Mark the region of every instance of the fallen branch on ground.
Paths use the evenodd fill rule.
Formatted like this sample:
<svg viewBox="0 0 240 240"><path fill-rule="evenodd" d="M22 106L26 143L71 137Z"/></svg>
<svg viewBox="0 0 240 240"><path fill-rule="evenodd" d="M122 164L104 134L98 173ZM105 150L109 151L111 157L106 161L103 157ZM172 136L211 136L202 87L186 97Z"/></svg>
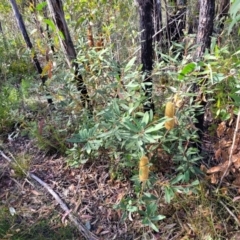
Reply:
<svg viewBox="0 0 240 240"><path fill-rule="evenodd" d="M27 177L28 176L36 181L42 186L46 189L47 189L49 193L53 196L58 203L62 209L65 212L69 219L72 223L84 237L88 240L98 240L99 238L87 229L84 224L79 221L71 212L71 211L67 206L53 190L50 186L35 175L36 174L31 173L27 173ZM0 155L9 162L12 162L12 160L8 157L1 151L0 150Z"/></svg>
<svg viewBox="0 0 240 240"><path fill-rule="evenodd" d="M82 223L72 214L70 209L67 206L60 198L49 186L49 185L44 182L34 174L33 173L29 173L29 176L33 179L35 180L41 185L48 190L48 191L55 199L59 204L62 209L67 213L68 213L67 215L70 220L77 228L86 239L93 240L97 240L98 238L85 227L83 223Z"/></svg>

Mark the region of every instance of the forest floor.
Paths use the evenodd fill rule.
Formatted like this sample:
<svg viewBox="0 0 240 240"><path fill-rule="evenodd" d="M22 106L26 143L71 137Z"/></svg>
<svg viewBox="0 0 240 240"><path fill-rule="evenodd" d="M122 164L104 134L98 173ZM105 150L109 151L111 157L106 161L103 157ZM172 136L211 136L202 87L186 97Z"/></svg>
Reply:
<svg viewBox="0 0 240 240"><path fill-rule="evenodd" d="M161 213L167 217L158 223L159 233L156 233L148 227L142 227L138 216L129 215L127 220L121 221L122 211L112 208L128 195L134 196L132 182L127 180L111 180L108 161L104 156L91 163L87 163L77 168L71 168L67 166L65 157L55 154L48 154L38 148L35 142L26 137L17 137L11 140L2 139L2 150L0 156L0 239L37 239L85 239L69 221L68 217L69 213L62 210L60 205L46 189L33 179L23 173L20 168L22 164L29 165L29 171L37 176L56 192L62 201L66 203L73 215L82 222L86 229L94 234L99 239L131 240L136 239L176 240L199 239L240 239L240 206L239 202L240 196L240 131L237 123L219 123L217 130L217 136L208 141L208 162L204 162L201 167L205 174L201 181L197 194L177 195L170 205L163 201L158 202L161 206ZM163 193L157 189L153 190L156 196L163 199ZM159 180L163 179L163 172L158 174ZM233 161L228 160L231 154ZM219 190L218 185L222 181ZM7 158L12 159L11 163ZM16 165L17 161L20 166Z"/></svg>

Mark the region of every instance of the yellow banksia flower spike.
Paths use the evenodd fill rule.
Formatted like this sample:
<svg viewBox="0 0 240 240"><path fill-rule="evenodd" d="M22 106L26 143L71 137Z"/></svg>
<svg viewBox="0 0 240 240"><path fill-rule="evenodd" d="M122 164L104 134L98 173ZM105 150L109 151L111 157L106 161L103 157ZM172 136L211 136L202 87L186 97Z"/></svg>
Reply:
<svg viewBox="0 0 240 240"><path fill-rule="evenodd" d="M175 108L173 103L171 102L167 102L165 110L165 117L172 118L171 120L167 120L165 123L165 128L168 130L172 130L170 129L174 128L175 122L174 118L175 112Z"/></svg>
<svg viewBox="0 0 240 240"><path fill-rule="evenodd" d="M146 182L144 181L148 180L149 176L149 160L147 156L143 156L140 158L139 167L139 180L142 182Z"/></svg>

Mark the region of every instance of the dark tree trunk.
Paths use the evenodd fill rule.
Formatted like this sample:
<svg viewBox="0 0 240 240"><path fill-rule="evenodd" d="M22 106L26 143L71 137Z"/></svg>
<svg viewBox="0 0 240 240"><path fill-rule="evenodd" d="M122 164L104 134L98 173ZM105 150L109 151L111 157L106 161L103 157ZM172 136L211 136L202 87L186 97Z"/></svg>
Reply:
<svg viewBox="0 0 240 240"><path fill-rule="evenodd" d="M142 70L145 75L144 84L145 82L145 91L146 101L144 104L144 111L150 111L150 110L154 111L154 105L152 99L152 81L151 74L153 67L153 37L152 37L154 33L153 14L153 0L138 0L140 17L141 40L141 54Z"/></svg>
<svg viewBox="0 0 240 240"><path fill-rule="evenodd" d="M200 60L205 50L206 49L210 47L211 42L211 38L213 31L213 22L215 10L215 0L201 0L200 5L199 21L197 37L196 43L198 46L194 55L194 59L195 61Z"/></svg>
<svg viewBox="0 0 240 240"><path fill-rule="evenodd" d="M73 44L65 18L63 8L62 1L60 0L47 0L48 6L51 14L57 27L64 37L64 39L63 40L60 36L59 38L61 45L65 53L67 62L69 66L75 68L75 78L77 85L77 89L80 91L83 105L85 108L89 104L89 98L86 86L83 80L82 76L79 71L79 67L77 63L75 62L76 58L77 55Z"/></svg>
<svg viewBox="0 0 240 240"><path fill-rule="evenodd" d="M21 32L28 48L31 50L33 50L33 46L29 37L24 23L21 15L18 9L18 7L15 0L10 0L11 5L16 19ZM41 79L43 85L45 85L46 79L47 81L47 76L44 75L43 77L42 73L43 71L41 66L37 58L37 56L35 52L34 53L32 59L34 63L36 69ZM52 99L48 97L48 103L51 104L53 103Z"/></svg>
<svg viewBox="0 0 240 240"><path fill-rule="evenodd" d="M161 4L161 0L153 0L154 5L153 7L154 11L153 9L154 28L154 39L153 39L156 43L160 44L160 43L162 39L162 35L161 31L162 27L162 17Z"/></svg>
<svg viewBox="0 0 240 240"><path fill-rule="evenodd" d="M205 50L210 48L211 41L211 37L213 32L213 22L215 10L215 0L201 0L200 4L199 23L198 29L197 38L196 42L198 46L195 53L193 57L194 61L200 61L202 57L205 51ZM204 130L204 113L200 113L196 118L197 118L197 122L195 126L199 129L199 134L200 140L202 139ZM200 86L199 87L196 83L193 87L193 92L197 92ZM206 103L202 101L202 102L199 103L204 107Z"/></svg>

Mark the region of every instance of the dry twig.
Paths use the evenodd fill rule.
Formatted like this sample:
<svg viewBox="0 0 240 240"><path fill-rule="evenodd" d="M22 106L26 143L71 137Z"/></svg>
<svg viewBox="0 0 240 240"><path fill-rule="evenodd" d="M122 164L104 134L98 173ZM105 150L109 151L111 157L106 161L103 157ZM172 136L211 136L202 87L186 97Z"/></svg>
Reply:
<svg viewBox="0 0 240 240"><path fill-rule="evenodd" d="M48 190L48 191L55 199L59 204L62 209L67 213L68 213L68 217L71 221L84 236L86 239L93 240L98 240L97 236L96 236L92 233L85 227L83 223L82 223L72 214L70 209L67 206L60 198L49 186L49 185L44 182L34 174L33 173L29 173L29 175L31 178L35 180L41 185Z"/></svg>
<svg viewBox="0 0 240 240"><path fill-rule="evenodd" d="M53 190L54 189L51 189L49 185L36 176L35 174L31 173L27 173L27 177L28 176L36 181L42 186L46 189L47 189L49 193L53 196L60 206L65 213L67 213L66 215L84 237L88 240L98 240L99 238L88 230L83 223L78 220L71 212L71 211L67 206ZM13 161L2 152L4 151L0 151L0 155L9 162L11 162Z"/></svg>
<svg viewBox="0 0 240 240"><path fill-rule="evenodd" d="M239 227L240 225L240 221L238 219L230 209L220 200L219 203L220 201L220 203L227 211L234 219L238 225Z"/></svg>
<svg viewBox="0 0 240 240"><path fill-rule="evenodd" d="M239 128L240 114L240 109L239 107L238 115L236 123L236 127L235 127L233 139L230 151L228 163L227 167L222 176L219 183L218 188L218 190L221 186L223 180L229 170L229 169L232 164L232 160L234 145L235 147L237 133Z"/></svg>

